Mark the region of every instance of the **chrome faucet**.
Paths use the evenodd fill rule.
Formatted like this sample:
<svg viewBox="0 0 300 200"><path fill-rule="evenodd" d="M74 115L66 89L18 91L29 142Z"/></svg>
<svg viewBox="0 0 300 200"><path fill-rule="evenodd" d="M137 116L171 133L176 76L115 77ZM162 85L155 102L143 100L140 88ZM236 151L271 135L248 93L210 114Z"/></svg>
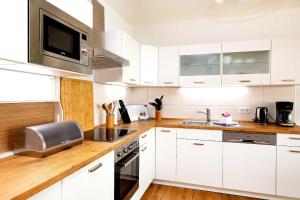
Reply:
<svg viewBox="0 0 300 200"><path fill-rule="evenodd" d="M205 108L206 112L201 111L197 111L198 114L202 114L206 115L206 123L209 124L211 120L210 119L210 109L209 108Z"/></svg>

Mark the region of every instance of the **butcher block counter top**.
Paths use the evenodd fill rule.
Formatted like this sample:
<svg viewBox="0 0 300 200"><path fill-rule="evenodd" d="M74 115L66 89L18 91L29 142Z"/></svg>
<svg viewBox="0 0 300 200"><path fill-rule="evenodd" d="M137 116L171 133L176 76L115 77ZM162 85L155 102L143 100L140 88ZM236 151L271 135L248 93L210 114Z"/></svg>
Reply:
<svg viewBox="0 0 300 200"><path fill-rule="evenodd" d="M252 122L242 122L239 127L202 126L189 126L181 124L184 119L166 119L158 122L152 121L136 122L129 124L120 125L118 128L136 129L137 131L113 143L100 142L84 141L82 144L44 158L36 158L14 155L6 158L0 159L0 200L17 199L25 199L37 193L78 170L84 166L113 150L121 145L147 131L154 127L185 128L205 129L216 130L248 131L265 132L296 134L300 134L300 127L296 126L292 128L279 127L275 125L269 125L265 126L256 124Z"/></svg>

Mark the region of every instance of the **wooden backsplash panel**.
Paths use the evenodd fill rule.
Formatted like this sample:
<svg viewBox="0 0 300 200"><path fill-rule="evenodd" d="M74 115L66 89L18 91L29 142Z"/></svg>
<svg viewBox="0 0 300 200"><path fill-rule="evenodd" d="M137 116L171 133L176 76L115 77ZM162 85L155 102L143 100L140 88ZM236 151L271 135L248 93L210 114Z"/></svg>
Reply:
<svg viewBox="0 0 300 200"><path fill-rule="evenodd" d="M71 119L77 121L81 126L83 130L89 130L94 128L94 114L93 91L93 84L91 81L77 80L78 79L61 78L61 103L64 115L64 120L69 120Z"/></svg>
<svg viewBox="0 0 300 200"><path fill-rule="evenodd" d="M24 131L25 127L30 126L54 122L55 118L54 102L44 102L42 103L1 103L0 106L0 153L1 153L13 150L15 143L19 143L24 141Z"/></svg>

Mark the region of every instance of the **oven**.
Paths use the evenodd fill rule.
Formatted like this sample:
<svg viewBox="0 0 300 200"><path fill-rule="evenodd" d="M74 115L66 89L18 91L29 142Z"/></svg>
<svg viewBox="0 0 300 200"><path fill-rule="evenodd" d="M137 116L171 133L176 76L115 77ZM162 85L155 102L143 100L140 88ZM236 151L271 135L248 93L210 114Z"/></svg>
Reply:
<svg viewBox="0 0 300 200"><path fill-rule="evenodd" d="M139 142L140 141L137 140L133 141L129 142L131 143L126 144L119 148L115 151L115 195L114 199L117 200L130 200L131 198L138 189L139 185Z"/></svg>
<svg viewBox="0 0 300 200"><path fill-rule="evenodd" d="M48 2L44 0L29 0L29 62L32 63L70 71L88 74L92 74L92 68L87 54L88 52L92 29Z"/></svg>

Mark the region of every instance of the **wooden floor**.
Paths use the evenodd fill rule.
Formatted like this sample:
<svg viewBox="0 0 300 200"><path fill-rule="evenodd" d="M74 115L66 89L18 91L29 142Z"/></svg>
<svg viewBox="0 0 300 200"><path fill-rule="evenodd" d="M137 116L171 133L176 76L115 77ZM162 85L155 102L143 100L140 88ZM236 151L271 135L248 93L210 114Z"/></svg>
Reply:
<svg viewBox="0 0 300 200"><path fill-rule="evenodd" d="M160 185L156 184L151 184L150 186L145 193L141 200L255 200L257 199L247 197L243 197L239 196L225 194L210 192L197 190L182 188L177 187Z"/></svg>

